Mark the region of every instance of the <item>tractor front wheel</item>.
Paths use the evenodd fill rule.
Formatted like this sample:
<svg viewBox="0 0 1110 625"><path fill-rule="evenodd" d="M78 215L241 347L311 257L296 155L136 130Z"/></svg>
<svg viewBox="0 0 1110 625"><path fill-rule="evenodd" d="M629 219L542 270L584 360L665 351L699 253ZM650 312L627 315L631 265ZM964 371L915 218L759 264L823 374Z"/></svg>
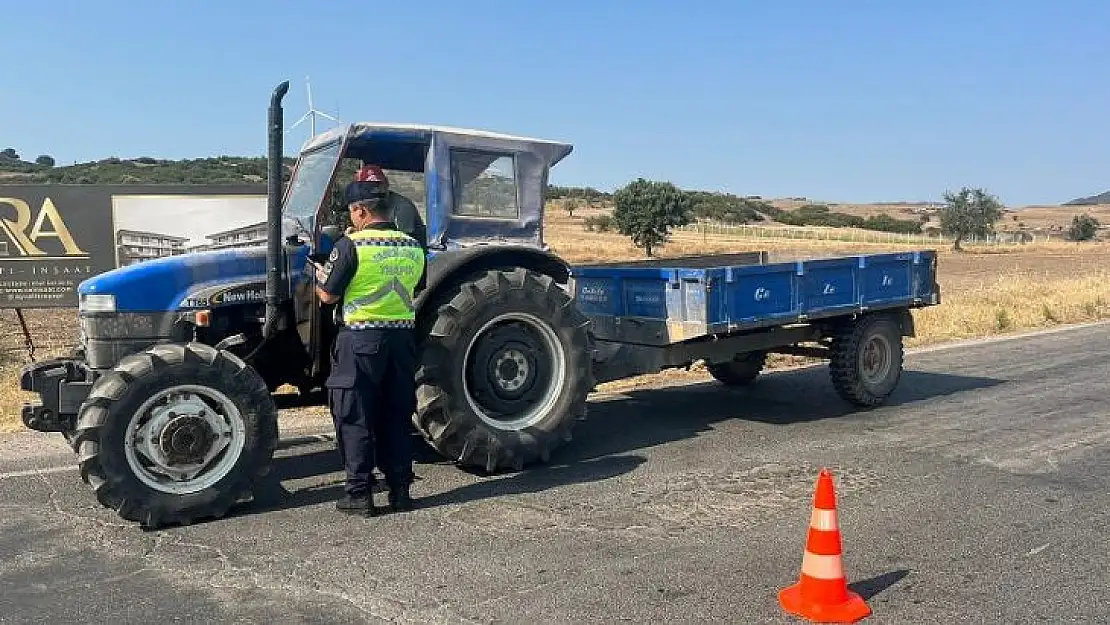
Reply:
<svg viewBox="0 0 1110 625"><path fill-rule="evenodd" d="M158 345L123 359L109 374L97 379L79 413L73 444L78 454L82 478L91 487L100 503L127 519L151 527L222 516L235 504L252 498L256 479L268 472L277 440L277 410L266 384L257 372L231 353L198 343Z"/></svg>

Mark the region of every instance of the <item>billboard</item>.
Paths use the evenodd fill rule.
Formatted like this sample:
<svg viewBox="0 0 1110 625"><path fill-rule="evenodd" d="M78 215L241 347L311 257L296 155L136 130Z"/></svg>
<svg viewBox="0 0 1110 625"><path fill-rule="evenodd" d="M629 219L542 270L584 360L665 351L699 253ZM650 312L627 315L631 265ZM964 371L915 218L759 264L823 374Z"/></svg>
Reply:
<svg viewBox="0 0 1110 625"><path fill-rule="evenodd" d="M0 308L69 308L77 306L77 286L84 279L116 268L149 260L200 250L265 245L266 193L265 185L0 185Z"/></svg>

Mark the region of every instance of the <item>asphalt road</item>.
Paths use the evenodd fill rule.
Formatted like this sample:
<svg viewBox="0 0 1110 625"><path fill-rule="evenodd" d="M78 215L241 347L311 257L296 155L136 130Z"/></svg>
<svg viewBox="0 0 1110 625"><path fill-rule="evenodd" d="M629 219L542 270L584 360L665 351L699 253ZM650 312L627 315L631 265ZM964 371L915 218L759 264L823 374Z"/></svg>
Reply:
<svg viewBox="0 0 1110 625"><path fill-rule="evenodd" d="M828 465L837 481L848 580L871 604L873 623L1088 623L1110 621L1108 539L1110 532L1110 324L1027 338L910 354L902 383L890 405L867 413L849 410L833 394L824 367L767 375L749 390L726 390L710 385L648 390L597 402L571 445L544 468L484 479L434 461L418 464L420 510L368 520L341 516L331 506L339 492L337 459L328 443L286 447L277 466L284 488L229 519L146 533L97 506L55 441L22 435L0 439L0 622L412 622L485 623L682 622L791 623L777 605L776 592L797 579L817 470Z"/></svg>

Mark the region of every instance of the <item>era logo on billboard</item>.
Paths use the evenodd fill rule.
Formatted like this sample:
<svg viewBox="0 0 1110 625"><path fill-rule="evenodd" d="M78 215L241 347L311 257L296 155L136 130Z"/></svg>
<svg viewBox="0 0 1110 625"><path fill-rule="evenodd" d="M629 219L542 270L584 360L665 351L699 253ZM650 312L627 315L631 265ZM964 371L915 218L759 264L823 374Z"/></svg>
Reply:
<svg viewBox="0 0 1110 625"><path fill-rule="evenodd" d="M79 247L53 202L48 196L36 213L23 199L0 197L0 257L13 254L28 257L47 258L86 258L90 255ZM41 240L56 240L60 245L61 254L45 252ZM14 210L14 219L10 215L9 207Z"/></svg>

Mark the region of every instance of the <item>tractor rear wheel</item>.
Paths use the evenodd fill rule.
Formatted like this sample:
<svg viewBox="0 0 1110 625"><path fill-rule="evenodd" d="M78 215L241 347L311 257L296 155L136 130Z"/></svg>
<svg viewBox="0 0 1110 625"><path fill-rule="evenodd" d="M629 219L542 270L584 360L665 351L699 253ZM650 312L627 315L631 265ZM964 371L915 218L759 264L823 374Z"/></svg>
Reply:
<svg viewBox="0 0 1110 625"><path fill-rule="evenodd" d="M418 376L418 407L413 423L434 449L464 466L476 467L492 472L500 468L520 469L535 461L546 462L553 450L570 440L574 423L585 417L587 395L593 389L588 322L566 292L549 276L521 268L486 271L461 283L447 302L440 306L422 343Z"/></svg>
<svg viewBox="0 0 1110 625"><path fill-rule="evenodd" d="M268 472L277 440L277 411L264 379L236 356L201 343L158 345L122 359L112 371L95 382L79 413L74 440L83 480L92 488L100 504L117 511L122 518L150 527L172 524L187 524L199 519L224 516L236 503L252 499L256 479Z"/></svg>

